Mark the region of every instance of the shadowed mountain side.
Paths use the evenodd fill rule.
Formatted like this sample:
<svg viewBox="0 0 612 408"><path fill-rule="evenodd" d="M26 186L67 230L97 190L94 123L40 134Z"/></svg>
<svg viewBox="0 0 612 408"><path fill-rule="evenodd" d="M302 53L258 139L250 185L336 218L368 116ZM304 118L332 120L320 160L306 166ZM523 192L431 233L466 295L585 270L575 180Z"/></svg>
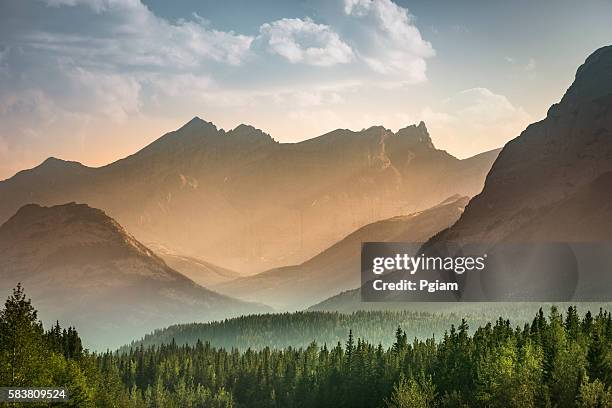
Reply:
<svg viewBox="0 0 612 408"><path fill-rule="evenodd" d="M596 205L587 203L605 193L607 176L593 183L602 174L612 171L612 45L600 49L593 53L577 71L576 79L560 102L551 107L545 119L529 126L520 136L506 144L489 173L482 193L470 201L465 212L454 226L436 238L434 242L447 241L459 241L496 242L502 240L610 240L612 236L608 207L598 200ZM569 197L578 193L573 202Z"/></svg>
<svg viewBox="0 0 612 408"><path fill-rule="evenodd" d="M507 238L512 241L545 241L554 238L560 241L569 242L596 242L612 240L612 172L606 172L567 197L551 205L534 211L538 223L527 223L513 233Z"/></svg>
<svg viewBox="0 0 612 408"><path fill-rule="evenodd" d="M72 203L51 207L43 207L33 204L24 206L0 228L0 294L5 297L17 283L21 282L37 307L44 311L43 320L50 318L59 319L65 325L77 325L89 347L110 347L124 343L153 329L181 322L206 321L244 314L269 311L264 306L242 302L206 289L167 266L164 261L130 235L116 222L100 210L81 204Z"/></svg>
<svg viewBox="0 0 612 408"><path fill-rule="evenodd" d="M166 264L175 270L186 276L195 282L203 286L209 286L223 283L242 277L239 273L219 266L203 260L193 257L181 255L165 247L155 243L148 243L147 247L154 251L156 255L163 259Z"/></svg>
<svg viewBox="0 0 612 408"><path fill-rule="evenodd" d="M54 205L72 201L85 202L108 213L142 242L157 242L184 255L205 259L211 263L244 273L252 273L279 266L301 263L325 249L359 227L379 220L428 208L453 194L474 195L482 189L485 176L499 150L484 153L469 159L460 160L434 147L424 123L407 127L395 133L379 126L356 132L340 129L300 143L278 143L261 131L245 124L227 132L197 117L179 129L166 134L137 153L101 168L90 168L77 163L49 159L34 169L23 171L0 183L0 223L25 204L34 202L43 205Z"/></svg>
<svg viewBox="0 0 612 408"><path fill-rule="evenodd" d="M250 277L242 278L214 287L223 293L252 301L261 301L265 299L267 304L282 310L292 310L304 308L343 290L358 287L360 283L360 256L362 242L423 242L436 233L452 225L459 217L468 201L467 197L453 196L433 208L408 215L395 217L364 226L320 254L300 265L278 268Z"/></svg>
<svg viewBox="0 0 612 408"><path fill-rule="evenodd" d="M612 166L612 45L594 52L577 71L575 80L559 103L551 106L545 119L529 126L520 136L506 144L487 177L483 192L471 200L457 224L428 241L425 248L443 247L447 243L478 242L495 261L495 267L475 280L466 275L463 294L483 293L487 298L519 299L522 295L534 300L557 299L574 299L579 301L609 300L612 284L610 246L612 242L611 180ZM529 243L521 252L510 257L504 248Z"/></svg>

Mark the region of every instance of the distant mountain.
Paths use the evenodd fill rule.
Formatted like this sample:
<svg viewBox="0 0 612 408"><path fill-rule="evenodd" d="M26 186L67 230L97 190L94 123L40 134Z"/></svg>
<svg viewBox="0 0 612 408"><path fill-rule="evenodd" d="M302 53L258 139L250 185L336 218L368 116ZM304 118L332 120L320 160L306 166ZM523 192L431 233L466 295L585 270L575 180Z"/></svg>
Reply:
<svg viewBox="0 0 612 408"><path fill-rule="evenodd" d="M266 303L281 310L290 310L301 309L323 300L342 291L359 287L361 276L360 256L362 242L407 242L418 243L426 241L431 236L453 224L459 217L468 201L468 197L453 196L430 209L408 215L395 217L364 226L313 258L299 265L273 269L256 275L235 280L215 287L222 293L252 301L262 301L266 299Z"/></svg>
<svg viewBox="0 0 612 408"><path fill-rule="evenodd" d="M194 257L186 256L176 253L160 244L150 243L146 245L165 261L167 265L191 279L195 282L203 286L208 287L230 281L242 277L239 273L213 264L209 262Z"/></svg>
<svg viewBox="0 0 612 408"><path fill-rule="evenodd" d="M375 221L428 208L453 194L474 195L481 190L485 175L499 151L490 151L465 160L460 160L434 147L424 123L407 127L395 133L379 126L357 132L341 129L298 143L279 143L260 130L243 124L227 132L196 117L178 130L168 133L135 154L101 168L90 168L77 163L50 158L34 169L23 171L0 183L0 223L7 219L26 203L53 205L72 201L83 202L102 209L124 226L142 242L157 242L184 255L191 256L243 273L256 272L279 266L300 263L328 247L359 227Z"/></svg>
<svg viewBox="0 0 612 408"><path fill-rule="evenodd" d="M24 206L0 228L0 296L5 297L20 281L38 309L45 311L42 318L60 319L64 324L76 325L82 333L88 345L108 347L124 343L154 329L181 322L205 321L243 314L268 311L266 307L239 301L206 289L166 265L164 261L126 232L121 226L102 211L82 204L71 203L52 207L43 207L33 204Z"/></svg>

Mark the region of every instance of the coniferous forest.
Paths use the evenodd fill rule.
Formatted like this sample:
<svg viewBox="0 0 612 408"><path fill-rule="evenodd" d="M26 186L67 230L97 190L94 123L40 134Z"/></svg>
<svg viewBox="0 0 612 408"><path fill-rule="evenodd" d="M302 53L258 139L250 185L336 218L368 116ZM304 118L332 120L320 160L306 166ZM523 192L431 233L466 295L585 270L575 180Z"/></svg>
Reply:
<svg viewBox="0 0 612 408"><path fill-rule="evenodd" d="M563 312L554 307L545 312L540 310L530 323L515 328L508 319L501 318L471 331L466 320L457 327L451 326L441 339L410 339L401 328L388 335L395 339L389 348L363 341L349 331L344 342L335 344L312 344L304 348L246 350L214 348L204 338L192 345L180 345L173 341L159 346L141 346L120 352L91 353L84 349L75 328L63 329L57 324L45 331L22 287L18 286L0 311L0 383L9 386L65 386L69 391L71 399L67 406L86 407L394 407L612 407L612 316L609 311L586 312L580 316L573 305Z"/></svg>

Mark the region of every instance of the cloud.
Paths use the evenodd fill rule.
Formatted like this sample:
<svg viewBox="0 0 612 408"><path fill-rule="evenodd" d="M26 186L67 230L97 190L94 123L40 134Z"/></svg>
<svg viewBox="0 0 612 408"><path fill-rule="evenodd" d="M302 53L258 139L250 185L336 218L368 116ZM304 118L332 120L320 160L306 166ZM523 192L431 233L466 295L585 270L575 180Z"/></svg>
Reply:
<svg viewBox="0 0 612 408"><path fill-rule="evenodd" d="M231 31L221 31L210 28L208 22L196 14L192 15L192 19L181 19L173 23L154 14L138 0L46 0L47 5L54 7L85 7L98 15L86 35L82 33L68 33L33 32L25 38L31 46L58 54L77 56L93 63L100 61L121 66L162 66L174 68L181 67L193 68L203 64L208 60L233 65L240 65L247 57L254 37L237 34Z"/></svg>
<svg viewBox="0 0 612 408"><path fill-rule="evenodd" d="M139 0L53 0L41 1L23 0L21 6L23 15L3 16L8 22L13 17L21 23L4 32L0 52L0 136L3 154L0 161L7 161L2 169L15 169L18 162L32 164L31 160L42 150L48 151L40 158L53 154L59 155L73 146L96 140L105 133L100 130L121 125L128 127L143 114L150 114L156 103L155 96L172 94L171 83L196 95L195 89L204 92L210 91L213 81L204 81L212 67L240 67L248 58L253 37L214 29L209 22L194 14L187 19L172 21L157 16ZM163 102L168 111L188 93L175 93ZM159 108L149 119L153 122L165 113ZM44 24L38 17L45 14Z"/></svg>
<svg viewBox="0 0 612 408"><path fill-rule="evenodd" d="M138 113L141 105L140 95L141 85L139 81L133 77L89 71L79 67L77 67L67 74L74 85L80 88L80 97L88 100L87 106L87 110L96 112L96 116L102 116L108 118L113 121L119 123L126 121L135 114Z"/></svg>
<svg viewBox="0 0 612 408"><path fill-rule="evenodd" d="M461 117L479 124L486 124L509 121L518 116L522 116L524 112L521 108L517 108L503 95L496 94L486 88L481 87L464 90L445 100L443 105L447 111L456 117Z"/></svg>
<svg viewBox="0 0 612 408"><path fill-rule="evenodd" d="M260 28L261 36L267 44L270 52L281 56L292 63L303 63L318 66L332 66L338 64L344 64L352 61L354 56L351 47L340 39L339 35L326 25L314 23L310 18L302 19L297 18L291 19L287 18L264 24Z"/></svg>
<svg viewBox="0 0 612 408"><path fill-rule="evenodd" d="M520 133L532 120L523 108L513 105L506 96L497 94L486 88L481 87L468 89L462 91L445 100L436 108L427 107L423 109L420 116L427 123L432 135L435 144L442 148L448 145L453 146L453 150L461 157L465 157L502 146L508 141L519 135ZM456 146L462 146L460 151Z"/></svg>
<svg viewBox="0 0 612 408"><path fill-rule="evenodd" d="M525 76L527 79L532 80L536 78L536 74L537 62L534 58L529 58L526 62L522 63L509 56L505 56L504 60L509 63L520 76Z"/></svg>
<svg viewBox="0 0 612 408"><path fill-rule="evenodd" d="M345 0L344 7L345 14L355 20L354 36L359 40L355 45L358 55L376 72L387 75L395 75L410 83L422 82L426 80L426 59L434 56L435 52L431 44L423 39L419 30L414 23L414 18L407 9L399 6L390 0Z"/></svg>
<svg viewBox="0 0 612 408"><path fill-rule="evenodd" d="M285 138L302 138L333 127L369 126L369 121L388 120L369 109L372 91L389 95L404 84L421 82L426 79L426 60L434 55L433 47L422 38L409 11L388 0L336 1L335 7L314 7L312 17L273 19L251 32L220 30L215 24L194 13L175 20L156 14L140 0L20 0L20 7L9 8L10 14L0 16L2 39L0 46L0 156L0 177L13 170L32 165L50 155L83 160L99 154L87 148L94 144L103 145L109 151L139 147L164 130L170 130L191 115L198 114L227 127L249 121ZM387 109L393 96L379 109L393 117L400 108ZM144 136L141 131L160 123L164 126ZM305 131L309 123L315 123L316 129ZM367 109L368 115L355 113Z"/></svg>
<svg viewBox="0 0 612 408"><path fill-rule="evenodd" d="M135 8L139 6L140 1L136 0L43 0L49 7L76 6L86 6L97 12L102 12L114 7L128 8L133 7Z"/></svg>
<svg viewBox="0 0 612 408"><path fill-rule="evenodd" d="M268 51L281 56L293 64L301 63L318 66L329 66L353 63L364 65L379 74L403 83L418 83L426 80L427 59L434 56L435 52L431 43L423 39L409 11L390 0L345 0L342 15L325 14L324 18L334 22L333 26L320 24L311 19L287 18L264 24L260 28L260 38L266 43Z"/></svg>

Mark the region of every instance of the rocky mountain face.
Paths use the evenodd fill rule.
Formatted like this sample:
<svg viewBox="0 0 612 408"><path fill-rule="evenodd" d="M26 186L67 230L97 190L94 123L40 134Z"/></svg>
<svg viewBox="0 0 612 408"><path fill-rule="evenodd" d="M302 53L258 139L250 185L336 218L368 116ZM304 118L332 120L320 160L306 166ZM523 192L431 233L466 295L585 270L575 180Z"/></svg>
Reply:
<svg viewBox="0 0 612 408"><path fill-rule="evenodd" d="M242 302L206 289L171 268L160 258L129 234L114 220L101 211L85 205L73 203L50 207L43 207L33 204L24 206L0 227L0 295L5 298L20 281L37 308L44 311L43 319L59 319L65 325L76 325L89 345L108 347L122 344L153 329L180 322L205 321L259 311L267 311L266 307Z"/></svg>
<svg viewBox="0 0 612 408"><path fill-rule="evenodd" d="M326 250L300 265L278 268L249 277L239 279L214 287L223 293L252 301L263 301L279 310L292 310L301 309L319 302L339 292L360 287L361 251L362 242L405 242L418 243L426 241L429 237L450 226L458 219L469 199L468 197L453 196L430 209L408 215L394 217L367 225L357 230Z"/></svg>
<svg viewBox="0 0 612 408"><path fill-rule="evenodd" d="M357 132L340 129L300 143L279 143L258 129L244 125L229 131L218 129L211 123L195 118L176 131L170 132L135 154L101 168L90 168L80 164L51 158L34 169L24 171L0 183L0 222L7 219L26 203L54 205L72 201L85 203L102 209L124 226L142 242L156 242L180 254L197 257L242 273L256 272L278 266L300 263L328 247L359 227L375 221L428 208L453 194L474 195L481 190L485 175L499 151L492 151L464 160L460 160L434 147L424 124L409 126L394 133L382 127L374 127Z"/></svg>
<svg viewBox="0 0 612 408"><path fill-rule="evenodd" d="M612 151L612 45L594 52L577 71L575 80L559 103L552 106L544 120L533 124L505 146L488 174L483 192L471 200L457 224L427 242L426 248L443 247L445 243L479 242L493 257L493 267L478 278L466 276L462 297L481 293L488 299L566 300L585 301L609 300L612 278L609 272L612 267Z"/></svg>
<svg viewBox="0 0 612 408"><path fill-rule="evenodd" d="M503 148L487 177L483 191L470 201L464 214L454 226L436 239L440 240L494 242L507 239L516 241L534 239L542 239L566 241L612 238L607 198L608 193L605 173L612 171L612 45L594 52L578 70L574 82L559 103L552 106L544 120L533 124ZM581 206L591 207L593 211L580 210ZM582 221L588 222L590 227L587 231Z"/></svg>

